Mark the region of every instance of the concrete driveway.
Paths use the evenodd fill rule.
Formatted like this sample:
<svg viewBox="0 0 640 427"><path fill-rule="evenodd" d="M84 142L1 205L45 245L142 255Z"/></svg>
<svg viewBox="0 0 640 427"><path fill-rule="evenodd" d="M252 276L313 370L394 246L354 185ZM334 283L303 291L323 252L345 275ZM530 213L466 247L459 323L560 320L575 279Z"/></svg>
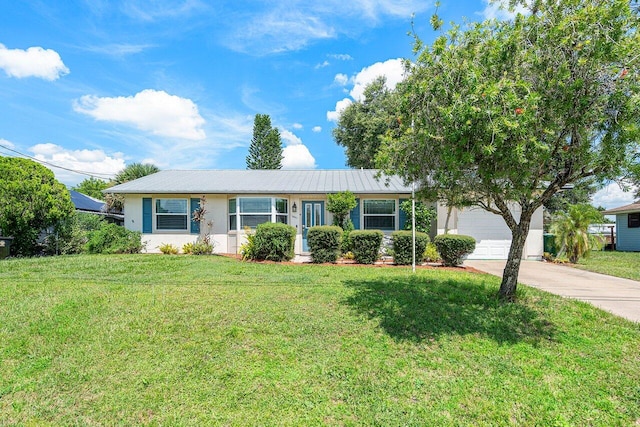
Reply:
<svg viewBox="0 0 640 427"><path fill-rule="evenodd" d="M640 322L640 282L581 270L572 267L537 261L522 261L519 275L518 282L550 292L555 294L588 302L609 312L636 322ZM498 261L466 260L464 265L501 277L505 266L505 261Z"/></svg>

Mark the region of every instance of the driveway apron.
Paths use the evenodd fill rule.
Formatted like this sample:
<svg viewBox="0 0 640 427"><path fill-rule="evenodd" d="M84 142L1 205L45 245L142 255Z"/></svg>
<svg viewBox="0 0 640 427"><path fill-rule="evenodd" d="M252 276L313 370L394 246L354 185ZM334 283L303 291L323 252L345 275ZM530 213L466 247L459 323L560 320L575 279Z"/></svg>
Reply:
<svg viewBox="0 0 640 427"><path fill-rule="evenodd" d="M640 322L640 282L586 271L571 267L538 261L526 261L522 260L518 282L562 296L588 302L602 309L635 322ZM464 265L501 277L505 266L506 261L474 260L466 260Z"/></svg>

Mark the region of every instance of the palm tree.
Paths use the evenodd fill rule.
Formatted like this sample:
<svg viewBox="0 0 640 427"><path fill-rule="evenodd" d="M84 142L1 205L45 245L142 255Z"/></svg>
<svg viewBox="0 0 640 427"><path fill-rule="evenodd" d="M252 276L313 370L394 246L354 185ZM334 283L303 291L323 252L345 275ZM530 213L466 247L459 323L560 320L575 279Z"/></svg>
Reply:
<svg viewBox="0 0 640 427"><path fill-rule="evenodd" d="M157 166L152 164L132 163L127 166L116 174L113 180L111 181L109 186L119 185L160 171L160 170ZM122 195L111 193L107 193L105 196L107 207L110 212L122 212L124 208L124 200Z"/></svg>
<svg viewBox="0 0 640 427"><path fill-rule="evenodd" d="M589 225L603 221L603 216L597 209L592 206L585 204L569 205L567 212L560 212L555 216L550 228L550 232L555 235L555 239L556 245L559 249L558 256L566 255L571 263L576 263L580 257L586 257L592 249L601 247L602 243L602 237L588 233Z"/></svg>

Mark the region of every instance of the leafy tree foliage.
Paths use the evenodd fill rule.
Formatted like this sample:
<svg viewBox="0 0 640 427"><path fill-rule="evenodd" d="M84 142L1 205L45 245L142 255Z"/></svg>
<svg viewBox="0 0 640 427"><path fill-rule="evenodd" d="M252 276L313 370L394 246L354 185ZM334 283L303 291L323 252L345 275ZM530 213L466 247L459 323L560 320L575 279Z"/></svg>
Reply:
<svg viewBox="0 0 640 427"><path fill-rule="evenodd" d="M101 191L106 189L110 186L109 182L95 178L91 177L85 179L77 185L71 188L73 190L100 200L104 200L105 196Z"/></svg>
<svg viewBox="0 0 640 427"><path fill-rule="evenodd" d="M579 258L588 256L592 248L601 246L603 242L599 236L589 234L588 229L590 224L602 222L603 218L602 214L595 208L587 204L570 205L567 212L559 212L555 217L551 225L550 231L555 235L555 239L556 247L559 248L558 256L566 255L571 263L577 263Z"/></svg>
<svg viewBox="0 0 640 427"><path fill-rule="evenodd" d="M249 153L246 159L247 169L279 169L282 167L283 151L280 134L278 129L272 127L270 116L265 114L256 114L254 119L253 136L249 149Z"/></svg>
<svg viewBox="0 0 640 427"><path fill-rule="evenodd" d="M546 212L552 215L562 211L566 211L570 205L581 204L589 204L591 197L597 190L597 186L594 179L590 178L576 182L572 188L561 191L553 195L544 205Z"/></svg>
<svg viewBox="0 0 640 427"><path fill-rule="evenodd" d="M428 205L421 201L416 201L415 205L416 223L416 231L429 234L431 227L431 222L437 218L437 214L436 209ZM400 209L405 213L407 220L404 226L405 230L411 230L413 226L412 204L412 200L405 200L400 205Z"/></svg>
<svg viewBox="0 0 640 427"><path fill-rule="evenodd" d="M455 200L461 204L476 205L503 217L512 234L512 242L500 289L500 297L514 299L523 249L534 212L567 184L594 177L599 181L623 176L634 153L638 151L640 104L640 35L637 30L639 19L627 0L600 1L596 0L513 0L511 4L529 7L530 15L518 15L513 21L490 21L474 24L464 31L457 27L438 37L432 45L425 45L416 37L417 60L408 68L409 76L399 89L402 96L402 136L387 139L378 154L379 164L411 181L420 182L422 195L426 199ZM520 214L514 215L511 202Z"/></svg>
<svg viewBox="0 0 640 427"><path fill-rule="evenodd" d="M351 210L356 207L357 203L355 195L351 191L338 192L340 193L327 194L327 210L333 214L333 225L338 226L344 229L347 218L348 220L348 215Z"/></svg>
<svg viewBox="0 0 640 427"><path fill-rule="evenodd" d="M382 138L389 132L396 132L400 126L398 115L398 98L396 94L385 86L386 81L385 77L379 77L366 87L364 93L364 100L350 104L341 114L336 127L333 131L333 136L337 144L346 148L347 166L358 168L375 168L375 156L380 146Z"/></svg>
<svg viewBox="0 0 640 427"><path fill-rule="evenodd" d="M11 247L11 255L33 255L37 248L37 240L40 232L49 227L53 226L73 213L74 209L69 193L65 186L56 180L53 173L45 167L29 159L4 157L0 157L0 214L0 234L14 237Z"/></svg>
<svg viewBox="0 0 640 427"><path fill-rule="evenodd" d="M157 166L152 164L133 163L128 165L116 174L113 180L109 183L107 188L116 185L131 181L161 171ZM122 212L124 208L124 199L122 195L112 193L108 193L103 197L106 199L106 203L110 211L115 212Z"/></svg>

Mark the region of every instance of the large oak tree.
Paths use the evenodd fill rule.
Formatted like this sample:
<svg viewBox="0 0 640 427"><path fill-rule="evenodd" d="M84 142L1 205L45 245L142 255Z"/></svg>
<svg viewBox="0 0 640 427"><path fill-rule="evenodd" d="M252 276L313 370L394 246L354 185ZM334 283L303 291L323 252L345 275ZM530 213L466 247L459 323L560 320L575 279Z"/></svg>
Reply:
<svg viewBox="0 0 640 427"><path fill-rule="evenodd" d="M416 60L408 66L409 77L398 89L402 95L403 132L400 138L388 138L379 153L380 165L419 184L423 197L454 201L458 204L476 205L503 217L512 234L512 242L500 289L500 297L514 299L523 249L534 212L567 184L593 177L600 181L623 176L638 148L640 108L640 36L638 32L638 15L627 0L519 0L511 3L527 6L529 13L508 21L485 21L463 29L455 27L428 46L416 39Z"/></svg>

